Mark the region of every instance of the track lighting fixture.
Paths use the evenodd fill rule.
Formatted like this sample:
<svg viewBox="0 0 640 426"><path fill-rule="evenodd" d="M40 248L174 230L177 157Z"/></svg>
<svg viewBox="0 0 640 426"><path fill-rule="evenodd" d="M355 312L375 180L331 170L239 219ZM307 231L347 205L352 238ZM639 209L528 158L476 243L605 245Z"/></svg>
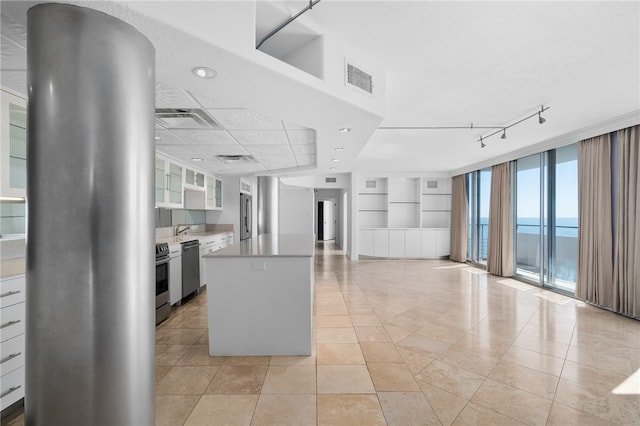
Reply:
<svg viewBox="0 0 640 426"><path fill-rule="evenodd" d="M539 110L514 121L507 125L497 126L475 125L474 123L470 123L467 125L444 125L422 126L384 126L378 127L378 130L450 130L467 129L471 130L476 129L492 129L495 131L480 137L479 141L482 148L486 146L484 142L486 139L502 132L501 139L507 139L506 130L531 118L538 116L538 122L542 124L546 122L546 119L540 115L550 108L550 107L542 105Z"/></svg>

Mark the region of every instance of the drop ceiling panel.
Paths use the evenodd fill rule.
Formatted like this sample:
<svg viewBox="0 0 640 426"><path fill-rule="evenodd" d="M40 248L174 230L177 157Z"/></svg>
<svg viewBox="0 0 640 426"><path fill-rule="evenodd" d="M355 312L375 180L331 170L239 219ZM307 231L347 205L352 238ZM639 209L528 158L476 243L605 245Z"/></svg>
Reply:
<svg viewBox="0 0 640 426"><path fill-rule="evenodd" d="M258 159L263 165L269 169L275 169L292 167L296 167L297 163L293 155L288 156L267 156L259 157Z"/></svg>
<svg viewBox="0 0 640 426"><path fill-rule="evenodd" d="M172 132L190 144L199 145L237 145L237 143L229 134L229 133L223 130L203 130L181 129L173 129Z"/></svg>
<svg viewBox="0 0 640 426"><path fill-rule="evenodd" d="M190 95L198 101L203 108L208 109L239 109L242 107L227 104L223 101L212 96L206 95L200 93L196 93L191 91L187 91Z"/></svg>
<svg viewBox="0 0 640 426"><path fill-rule="evenodd" d="M285 129L290 130L309 130L309 128L292 123L291 122L283 121L283 126L284 124Z"/></svg>
<svg viewBox="0 0 640 426"><path fill-rule="evenodd" d="M252 155L261 156L292 155L292 151L290 145L276 145L270 146L254 145L249 146L244 146Z"/></svg>
<svg viewBox="0 0 640 426"><path fill-rule="evenodd" d="M261 114L244 109L207 109L210 115L227 130L282 130L283 128L281 120L268 117Z"/></svg>
<svg viewBox="0 0 640 426"><path fill-rule="evenodd" d="M156 149L158 152L162 152L172 156L201 156L205 154L202 151L191 145L181 144L183 145L156 145Z"/></svg>
<svg viewBox="0 0 640 426"><path fill-rule="evenodd" d="M288 130L287 133L289 140L292 145L303 144L314 144L316 140L315 131L311 129L305 130Z"/></svg>
<svg viewBox="0 0 640 426"><path fill-rule="evenodd" d="M26 27L3 13L2 13L0 17L1 21L0 29L0 33L4 36L8 38L24 49L26 49L27 41L27 31Z"/></svg>
<svg viewBox="0 0 640 426"><path fill-rule="evenodd" d="M186 145L186 142L169 131L167 130L159 129L156 125L156 142L155 140L156 145Z"/></svg>
<svg viewBox="0 0 640 426"><path fill-rule="evenodd" d="M284 131L272 130L263 130L259 131L247 130L236 130L230 131L231 135L242 145L288 145L288 141Z"/></svg>
<svg viewBox="0 0 640 426"><path fill-rule="evenodd" d="M24 48L20 47L4 35L0 36L0 53L2 60L0 65L3 70L26 70L26 57Z"/></svg>
<svg viewBox="0 0 640 426"><path fill-rule="evenodd" d="M237 145L201 145L197 147L207 154L212 155L246 155L250 153L242 146L235 144Z"/></svg>
<svg viewBox="0 0 640 426"><path fill-rule="evenodd" d="M199 108L200 106L189 97L183 90L172 87L161 82L156 82L156 108Z"/></svg>

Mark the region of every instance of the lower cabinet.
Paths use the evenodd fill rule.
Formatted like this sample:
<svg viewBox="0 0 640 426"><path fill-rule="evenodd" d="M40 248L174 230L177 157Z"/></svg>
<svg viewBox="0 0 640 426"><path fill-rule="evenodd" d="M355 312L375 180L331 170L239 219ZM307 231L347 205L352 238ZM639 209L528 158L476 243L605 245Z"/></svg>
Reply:
<svg viewBox="0 0 640 426"><path fill-rule="evenodd" d="M378 257L407 258L421 258L434 259L448 256L450 249L450 229L417 229L361 229L358 233L358 251L360 255Z"/></svg>
<svg viewBox="0 0 640 426"><path fill-rule="evenodd" d="M0 410L4 410L24 397L24 388L25 376L24 372L25 358L25 277L21 275L0 280L0 293L1 297L0 314Z"/></svg>

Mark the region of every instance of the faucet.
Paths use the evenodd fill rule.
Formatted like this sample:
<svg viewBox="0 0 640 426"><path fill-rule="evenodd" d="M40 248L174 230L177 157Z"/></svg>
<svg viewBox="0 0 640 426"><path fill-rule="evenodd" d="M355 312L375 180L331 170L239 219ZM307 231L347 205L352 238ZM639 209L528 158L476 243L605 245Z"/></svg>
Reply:
<svg viewBox="0 0 640 426"><path fill-rule="evenodd" d="M185 232L191 228L189 225L179 225L176 227L176 231L175 235L178 236ZM180 229L180 227L185 227L182 229Z"/></svg>

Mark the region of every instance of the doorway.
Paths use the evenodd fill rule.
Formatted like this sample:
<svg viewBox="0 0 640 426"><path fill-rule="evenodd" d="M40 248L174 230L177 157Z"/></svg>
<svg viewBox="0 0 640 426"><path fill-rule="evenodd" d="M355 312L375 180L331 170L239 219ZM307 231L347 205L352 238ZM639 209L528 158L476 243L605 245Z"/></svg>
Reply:
<svg viewBox="0 0 640 426"><path fill-rule="evenodd" d="M317 218L318 240L322 241L335 240L335 226L336 222L335 217L335 204L333 201L325 200L317 201Z"/></svg>

